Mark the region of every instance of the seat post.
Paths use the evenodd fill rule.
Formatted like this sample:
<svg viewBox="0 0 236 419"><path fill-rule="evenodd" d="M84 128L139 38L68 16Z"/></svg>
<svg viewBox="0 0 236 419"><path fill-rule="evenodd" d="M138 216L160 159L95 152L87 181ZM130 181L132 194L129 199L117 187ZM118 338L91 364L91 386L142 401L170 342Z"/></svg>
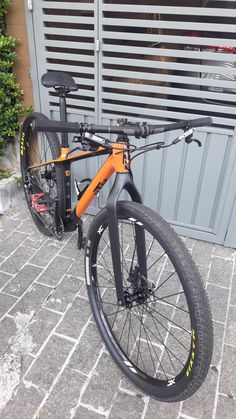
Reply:
<svg viewBox="0 0 236 419"><path fill-rule="evenodd" d="M59 101L60 113L60 119L62 122L66 122L67 120L66 103L65 92L61 92L60 95ZM69 146L68 139L68 133L61 133L61 139L62 147L66 148Z"/></svg>

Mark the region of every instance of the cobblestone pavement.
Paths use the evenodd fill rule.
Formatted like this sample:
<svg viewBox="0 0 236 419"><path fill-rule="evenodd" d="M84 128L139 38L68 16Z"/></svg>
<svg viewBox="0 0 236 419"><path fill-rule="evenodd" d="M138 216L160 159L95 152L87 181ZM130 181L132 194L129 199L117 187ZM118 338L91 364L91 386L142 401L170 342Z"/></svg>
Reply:
<svg viewBox="0 0 236 419"><path fill-rule="evenodd" d="M112 361L100 339L92 318L84 282L83 253L76 249L76 234L68 235L62 243L40 235L34 226L23 202L0 221L0 357L0 419L38 418L121 419L155 419L163 418L174 419L209 418L226 419L235 417L236 405L236 382L234 375L236 360L236 289L235 250L186 238L186 243L199 267L206 284L212 307L215 333L214 355L208 377L198 392L189 399L181 403L167 404L153 400L143 394L124 378ZM88 216L85 225L89 223Z"/></svg>

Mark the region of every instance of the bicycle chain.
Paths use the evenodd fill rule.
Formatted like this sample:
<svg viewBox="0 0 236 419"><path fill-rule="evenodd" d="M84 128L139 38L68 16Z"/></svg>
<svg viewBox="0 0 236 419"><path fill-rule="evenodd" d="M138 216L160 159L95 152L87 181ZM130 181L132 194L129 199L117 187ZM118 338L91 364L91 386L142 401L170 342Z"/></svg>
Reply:
<svg viewBox="0 0 236 419"><path fill-rule="evenodd" d="M54 225L54 228L52 232L55 237L60 241L62 241L64 236L64 224L62 219L59 215L58 218L58 222L59 227L58 231Z"/></svg>

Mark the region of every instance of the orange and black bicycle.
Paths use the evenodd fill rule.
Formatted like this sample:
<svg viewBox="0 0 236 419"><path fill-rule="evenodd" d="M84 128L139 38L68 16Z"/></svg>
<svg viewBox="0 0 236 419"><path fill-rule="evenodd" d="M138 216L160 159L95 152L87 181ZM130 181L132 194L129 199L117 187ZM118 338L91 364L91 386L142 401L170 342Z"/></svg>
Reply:
<svg viewBox="0 0 236 419"><path fill-rule="evenodd" d="M42 233L62 239L64 231L78 230L78 246L85 249L85 271L88 294L94 316L101 335L112 356L124 373L147 394L162 401L175 402L191 396L201 385L208 371L212 355L213 337L211 311L201 278L195 264L182 241L168 224L157 214L143 205L141 197L134 183L131 168L132 159L139 154L171 146L181 141L192 142L194 128L211 124L210 117L162 125L130 123L125 119L118 120L117 126L94 125L66 122L66 92L78 89L72 77L63 73L52 72L42 76L42 83L47 87L54 87L60 96L60 121L51 121L41 113L33 113L27 117L23 124L20 144L21 166L26 199L34 222ZM107 155L105 162L92 180L86 179L82 183L84 187L80 190L81 185L75 184L78 200L75 208L71 210L71 194L70 169L73 162L101 155ZM86 240L84 240L81 217L103 186L115 172L114 182L108 197L106 207L95 216L90 226ZM140 147L131 144L129 137L146 138L154 134L180 129L184 132L170 143L156 142ZM68 148L68 133L74 133L75 148ZM118 200L123 189L127 191L131 199L127 201ZM118 135L115 142L103 137L102 133ZM57 135L61 132L61 143Z"/></svg>

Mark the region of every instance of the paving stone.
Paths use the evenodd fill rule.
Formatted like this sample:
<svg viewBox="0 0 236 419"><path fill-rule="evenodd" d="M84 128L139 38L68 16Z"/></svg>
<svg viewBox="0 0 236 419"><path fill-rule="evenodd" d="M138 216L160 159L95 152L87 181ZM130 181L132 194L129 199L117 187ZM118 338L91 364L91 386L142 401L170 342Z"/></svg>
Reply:
<svg viewBox="0 0 236 419"><path fill-rule="evenodd" d="M28 208L26 208L27 214L29 214L21 223L18 227L17 230L25 233L32 234L38 231L36 225L35 225L33 220L29 212Z"/></svg>
<svg viewBox="0 0 236 419"><path fill-rule="evenodd" d="M100 335L97 328L94 323L89 323L82 336L80 340L76 350L73 354L70 361L69 366L74 369L79 371L85 374L88 374L94 366L97 359L100 351L103 345Z"/></svg>
<svg viewBox="0 0 236 419"><path fill-rule="evenodd" d="M229 309L227 323L226 330L225 343L236 347L236 307L232 306L230 306Z"/></svg>
<svg viewBox="0 0 236 419"><path fill-rule="evenodd" d="M11 311L9 314L14 315L19 312L27 314L32 314L37 311L52 291L52 289L46 286L40 284L34 283L19 300L18 302Z"/></svg>
<svg viewBox="0 0 236 419"><path fill-rule="evenodd" d="M194 239L182 236L180 236L181 240L185 243L185 245L191 253L195 240L194 242Z"/></svg>
<svg viewBox="0 0 236 419"><path fill-rule="evenodd" d="M86 377L79 373L70 369L71 368L66 368L63 372L59 380L54 387L50 395L43 406L39 412L39 417L43 419L53 418L62 419L69 418L71 414L76 407L79 399L81 389L85 382Z"/></svg>
<svg viewBox="0 0 236 419"><path fill-rule="evenodd" d="M15 297L11 296L1 293L0 294L0 318L2 318L7 311L15 304L18 299Z"/></svg>
<svg viewBox="0 0 236 419"><path fill-rule="evenodd" d="M82 280L69 275L65 275L64 279L63 279L52 294L50 298L45 305L48 308L54 309L54 310L62 312L66 311L66 310L79 290L83 284Z"/></svg>
<svg viewBox="0 0 236 419"><path fill-rule="evenodd" d="M213 246L213 244L206 242L196 240L194 243L193 247L192 254L194 260L197 264L202 266L209 267L211 261Z"/></svg>
<svg viewBox="0 0 236 419"><path fill-rule="evenodd" d="M21 246L19 246L11 255L11 256L6 259L1 265L0 269L5 272L14 275L20 271L20 270L26 262L28 262L30 258L34 255L35 251L35 250Z"/></svg>
<svg viewBox="0 0 236 419"><path fill-rule="evenodd" d="M221 395L219 395L217 406L216 415L216 419L223 419L221 418L228 419L232 419L235 417L236 405L236 398L232 398Z"/></svg>
<svg viewBox="0 0 236 419"><path fill-rule="evenodd" d="M212 312L213 320L215 320L221 322L225 322L226 320L227 307L229 294L229 290L225 288L218 287L218 286L213 284L209 284L207 287L207 293L209 297Z"/></svg>
<svg viewBox="0 0 236 419"><path fill-rule="evenodd" d="M129 395L129 394L118 391L113 406L109 415L108 418L113 419L122 419L126 418L133 419L141 419L144 408L144 399L142 398L138 398L135 396Z"/></svg>
<svg viewBox="0 0 236 419"><path fill-rule="evenodd" d="M83 264L84 258L84 252L83 250L79 250L77 246L77 238L78 240L77 234L73 234L61 251L59 255L64 256L75 259L78 261L79 259Z"/></svg>
<svg viewBox="0 0 236 419"><path fill-rule="evenodd" d="M202 266L198 266L198 269L201 277L206 287L206 283L208 279L209 275L210 268L204 267Z"/></svg>
<svg viewBox="0 0 236 419"><path fill-rule="evenodd" d="M131 394L136 395L138 397L142 397L142 391L136 386L124 375L121 380L119 387L122 390L127 391Z"/></svg>
<svg viewBox="0 0 236 419"><path fill-rule="evenodd" d="M64 275L68 270L72 263L72 260L60 256L56 256L48 266L44 272L42 274L38 280L41 283L55 287L60 281Z"/></svg>
<svg viewBox="0 0 236 419"><path fill-rule="evenodd" d="M36 413L37 409L44 397L45 393L41 389L37 389L34 387L21 383L17 389L13 394L11 399L3 409L0 414L0 419L21 419L19 418L29 419L33 418L34 414Z"/></svg>
<svg viewBox="0 0 236 419"><path fill-rule="evenodd" d="M14 220L13 218L9 216L10 217L5 216L4 218L4 222L0 227L0 234L3 241L19 226L19 220L17 219Z"/></svg>
<svg viewBox="0 0 236 419"><path fill-rule="evenodd" d="M32 355L23 353L21 359L21 376L23 377L27 372L30 367L34 361L35 359Z"/></svg>
<svg viewBox="0 0 236 419"><path fill-rule="evenodd" d="M58 374L62 366L65 362L74 344L58 336L52 336L39 356L25 377L26 380L33 383L43 389L48 390L52 384L54 380Z"/></svg>
<svg viewBox="0 0 236 419"><path fill-rule="evenodd" d="M107 353L103 353L91 378L81 400L82 403L86 405L86 404L91 405L96 409L102 412L110 409L121 378L121 373L115 365L111 358Z"/></svg>
<svg viewBox="0 0 236 419"><path fill-rule="evenodd" d="M214 334L213 356L211 361L212 365L213 365L217 367L221 361L221 357L224 333L225 326L226 325L215 322L213 322Z"/></svg>
<svg viewBox="0 0 236 419"><path fill-rule="evenodd" d="M22 309L22 316L38 311L33 318L27 330L32 339L31 353L39 353L38 359L26 353L22 353L21 364L22 382L13 394L11 399L0 415L0 419L29 418L37 417L36 412L45 394L43 390L30 387L30 381L44 389L48 390L67 359L74 344L57 334L50 335L62 316L50 309L66 313L63 320L55 331L77 339L90 317L90 322L84 330L76 350L72 355L65 369L39 413L40 418L65 418L71 416L78 419L105 419L108 411L112 408L109 418L139 418L143 411L143 393L128 380L116 367L108 353L104 352L85 390L81 402L77 408L81 387L85 381L77 382L78 376L83 380L88 379L84 374L90 374L96 364L103 343L91 315L84 278L84 252L77 249L77 234L67 235L62 243L41 235L28 214L28 209L24 203L5 217L0 217L0 290L3 286L8 294L0 293L0 313L16 302L10 313L15 314ZM184 238L185 243L192 253L195 260L199 265L199 269L204 282L208 281L208 292L210 297L214 321L214 350L211 369L208 378L199 391L188 400L184 401L181 413L179 403L171 404L163 403L150 399L144 419L194 418L220 419L235 416L235 398L236 390L233 375L233 370L236 360L235 310L236 306L236 268L233 276L228 319L225 325L229 293L230 282L236 250L191 239ZM19 331L14 318L7 315L0 321L0 357L15 340ZM26 272L31 263L46 268L47 273L43 275L45 286L38 283L31 284L36 277ZM220 393L215 418L213 414L213 404L217 388L216 383L221 363ZM64 277L58 263L51 261L56 256L55 261L70 259L72 263ZM23 284L23 290L27 290L25 296L21 296L18 303L14 295L21 295L21 290L16 286L19 281ZM223 363L221 356L224 328L226 330ZM41 354L39 350L49 336L51 336ZM85 223L85 231L92 220L89 216ZM22 380L25 373L29 381L25 381L26 389ZM11 250L13 254L6 258Z"/></svg>
<svg viewBox="0 0 236 419"><path fill-rule="evenodd" d="M88 300L87 286L84 280L83 283L79 291L79 296L80 296L87 299Z"/></svg>
<svg viewBox="0 0 236 419"><path fill-rule="evenodd" d="M2 356L14 339L17 331L16 323L15 323L14 319L6 316L6 317L1 320L0 323L0 337L1 335L0 344L0 357Z"/></svg>
<svg viewBox="0 0 236 419"><path fill-rule="evenodd" d="M197 419L204 418L211 418L213 408L214 408L215 395L218 381L218 370L215 368L210 368L208 375L204 382L198 391L188 399L183 402L182 408L181 412Z"/></svg>
<svg viewBox="0 0 236 419"><path fill-rule="evenodd" d="M105 419L106 416L103 415L97 412L95 412L86 408L80 405L76 411L75 416L74 414L73 419Z"/></svg>
<svg viewBox="0 0 236 419"><path fill-rule="evenodd" d="M89 304L85 299L77 297L74 300L70 309L66 313L62 321L56 330L57 333L66 335L74 338L78 338L83 328L91 315L91 312Z"/></svg>
<svg viewBox="0 0 236 419"><path fill-rule="evenodd" d="M62 243L58 241L48 240L44 243L44 244L38 251L35 255L31 260L30 263L34 264L38 266L46 267L51 261L51 260L59 251L61 249Z"/></svg>
<svg viewBox="0 0 236 419"><path fill-rule="evenodd" d="M234 376L233 369L236 364L236 348L229 346L225 345L224 348L223 358L222 362L222 366L220 382L220 392L230 396L234 396L236 399L236 382Z"/></svg>
<svg viewBox="0 0 236 419"><path fill-rule="evenodd" d="M32 354L36 354L41 347L44 342L47 338L52 330L56 325L61 318L62 317L58 314L53 312L49 312L49 311L44 309L40 309L39 311L33 319L30 324L29 329L29 333L32 337L33 349L31 352Z"/></svg>
<svg viewBox="0 0 236 419"><path fill-rule="evenodd" d="M0 255L4 257L8 257L20 244L22 244L27 237L27 235L23 233L17 232L15 231L6 239L4 241L0 246Z"/></svg>
<svg viewBox="0 0 236 419"><path fill-rule="evenodd" d="M4 288L3 291L12 295L17 296L21 296L42 271L42 268L30 265L25 265L17 275L11 280L8 283Z"/></svg>
<svg viewBox="0 0 236 419"><path fill-rule="evenodd" d="M236 275L234 275L232 279L231 295L230 300L230 304L236 306Z"/></svg>
<svg viewBox="0 0 236 419"><path fill-rule="evenodd" d="M150 399L147 410L145 415L145 419L154 419L158 417L158 419L176 419L178 418L178 414L180 410L180 403L163 403L153 399Z"/></svg>
<svg viewBox="0 0 236 419"><path fill-rule="evenodd" d="M35 233L30 236L28 236L26 240L24 242L24 246L37 250L45 243L48 238L46 237L48 236L42 236L44 235L37 233Z"/></svg>
<svg viewBox="0 0 236 419"><path fill-rule="evenodd" d="M0 271L0 290L12 277L12 275L5 273Z"/></svg>
<svg viewBox="0 0 236 419"><path fill-rule="evenodd" d="M217 257L213 257L210 273L208 281L210 283L212 283L226 287L230 288L230 284L233 270L233 261L229 260L225 260L221 258Z"/></svg>
<svg viewBox="0 0 236 419"><path fill-rule="evenodd" d="M213 252L214 255L227 259L234 259L235 255L235 250L231 248L229 248L219 245L215 244L217 245L214 245Z"/></svg>
<svg viewBox="0 0 236 419"><path fill-rule="evenodd" d="M84 278L84 257L79 257L79 260L75 260L73 263L73 264L68 271L68 274L79 278ZM81 252L82 254L82 251Z"/></svg>

